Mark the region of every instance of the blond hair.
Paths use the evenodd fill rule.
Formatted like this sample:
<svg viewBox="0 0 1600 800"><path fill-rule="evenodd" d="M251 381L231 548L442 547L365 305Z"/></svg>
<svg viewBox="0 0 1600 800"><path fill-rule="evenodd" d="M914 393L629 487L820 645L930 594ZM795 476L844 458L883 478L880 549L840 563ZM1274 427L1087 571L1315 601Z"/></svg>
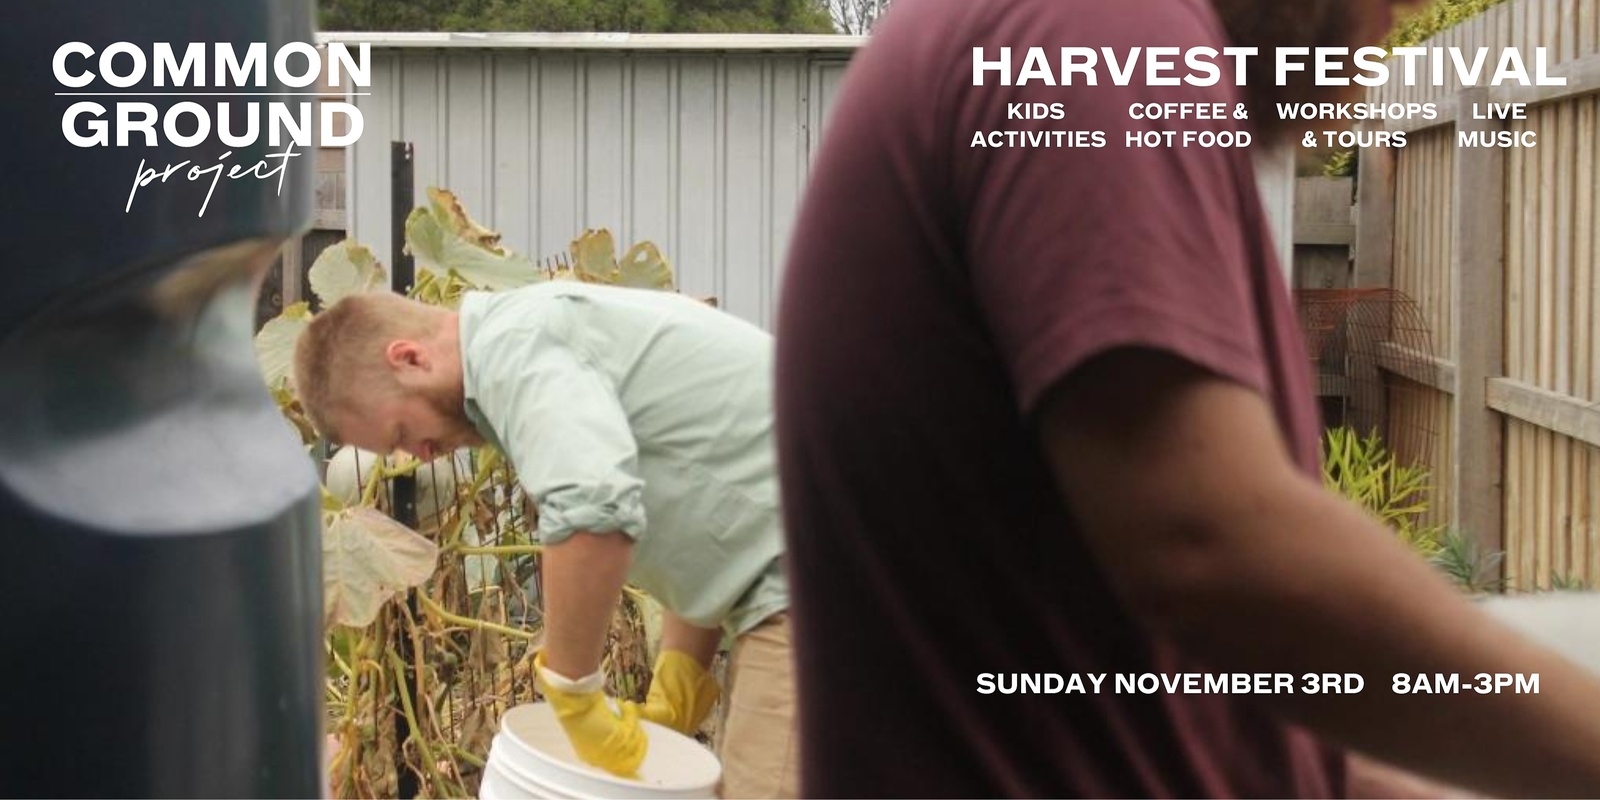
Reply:
<svg viewBox="0 0 1600 800"><path fill-rule="evenodd" d="M433 337L449 312L388 292L370 292L347 296L315 316L295 344L293 382L302 406L313 424L327 439L340 440L332 419L334 415L360 413L363 400L398 391L400 386L388 364L385 352L391 342L402 339L425 340Z"/></svg>

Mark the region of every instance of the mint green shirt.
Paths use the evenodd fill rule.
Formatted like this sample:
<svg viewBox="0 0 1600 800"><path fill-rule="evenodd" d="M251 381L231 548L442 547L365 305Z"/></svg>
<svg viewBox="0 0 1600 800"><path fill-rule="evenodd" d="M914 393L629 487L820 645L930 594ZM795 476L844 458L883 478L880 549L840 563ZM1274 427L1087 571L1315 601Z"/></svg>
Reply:
<svg viewBox="0 0 1600 800"><path fill-rule="evenodd" d="M687 622L739 635L789 604L780 562L783 548L772 424L772 339L765 331L693 299L670 292L553 281L508 291L466 294L459 309L466 414L480 433L510 459L539 516L538 539L553 545L580 531L623 532L635 540L629 580Z"/></svg>

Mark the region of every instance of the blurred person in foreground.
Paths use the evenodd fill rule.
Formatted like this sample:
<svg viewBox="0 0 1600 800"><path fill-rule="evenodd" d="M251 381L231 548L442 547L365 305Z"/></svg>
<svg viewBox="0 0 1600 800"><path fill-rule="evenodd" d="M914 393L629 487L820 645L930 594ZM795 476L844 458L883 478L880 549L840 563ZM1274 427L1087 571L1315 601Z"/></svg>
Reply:
<svg viewBox="0 0 1600 800"><path fill-rule="evenodd" d="M801 704L802 792L808 796L1036 796L1319 797L1435 789L1348 753L1356 751L1456 785L1508 795L1600 795L1600 682L1488 618L1362 510L1325 490L1318 479L1318 420L1307 359L1245 149L1125 146L1129 130L1252 130L1258 146L1288 137L1273 101L1351 99L1301 73L1279 88L1272 73L1274 46L1351 46L1379 41L1392 22L1390 0L898 0L848 70L830 119L789 250L777 338L778 436ZM1054 72L1062 46L1109 48L1123 60L1133 48L1258 46L1243 88L1226 75L1216 86L1145 86L1143 61L1123 87L1101 66L1099 85L1003 84L996 71L974 86L974 48L992 63L1007 46L1016 76L1029 47L1044 48ZM1116 673L1291 673L1296 691L1276 694L1115 694ZM1538 673L1540 695L1395 695L1394 673ZM982 674L1108 674L1100 693L1040 695L983 693ZM975 147L975 131L1104 130L1105 147ZM1138 103L1225 103L1227 120L1131 120L1129 106ZM1359 673L1366 681L1359 695L1305 694L1305 673ZM1062 103L1063 119L1013 120L1007 110L1017 103Z"/></svg>
<svg viewBox="0 0 1600 800"><path fill-rule="evenodd" d="M464 446L489 442L509 458L538 515L545 645L536 658L538 683L580 757L617 775L634 776L649 746L640 718L692 735L723 694L709 668L724 636L733 638L724 721L719 734L723 797L794 797L798 786L792 674L772 431L770 335L725 312L676 293L559 281L494 293L468 292L456 312L381 292L349 296L314 318L295 346L295 382L304 407L323 436L379 453L403 451L426 461ZM649 592L665 608L659 652L645 704L615 703L603 693L602 656L626 579Z"/></svg>

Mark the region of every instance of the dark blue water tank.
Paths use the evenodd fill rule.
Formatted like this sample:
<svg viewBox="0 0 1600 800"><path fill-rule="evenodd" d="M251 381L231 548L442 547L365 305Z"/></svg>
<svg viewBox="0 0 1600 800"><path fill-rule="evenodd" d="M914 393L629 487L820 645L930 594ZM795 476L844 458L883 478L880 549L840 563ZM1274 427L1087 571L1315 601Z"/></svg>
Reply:
<svg viewBox="0 0 1600 800"><path fill-rule="evenodd" d="M228 147L214 134L196 147L172 144L77 147L63 134L63 116L72 102L97 101L114 121L118 102L148 102L163 110L181 101L227 106L240 131L245 98L184 97L197 87L109 86L66 87L57 82L51 63L62 44L81 41L97 52L124 41L151 55L156 42L205 44L208 79L216 43L265 43L269 58L286 42L311 40L310 0L72 0L10 7L0 34L0 97L8 117L0 132L0 240L4 254L0 303L0 637L0 796L312 797L321 795L322 655L320 537L313 465L272 404L257 374L251 342L255 292L280 243L310 227L314 149L292 159L284 180L170 180L145 187L127 204L137 168L179 163L252 165L282 146ZM98 69L98 58L77 59L74 71ZM232 91L296 91L275 83Z"/></svg>

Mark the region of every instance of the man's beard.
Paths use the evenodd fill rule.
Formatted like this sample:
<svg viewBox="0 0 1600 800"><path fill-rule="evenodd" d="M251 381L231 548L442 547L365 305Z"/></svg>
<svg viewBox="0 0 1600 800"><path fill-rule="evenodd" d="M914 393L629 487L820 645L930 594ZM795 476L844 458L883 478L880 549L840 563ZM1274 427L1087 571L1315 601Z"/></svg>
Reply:
<svg viewBox="0 0 1600 800"><path fill-rule="evenodd" d="M452 449L464 446L478 446L484 444L484 440L465 413L464 398L464 390L461 386L447 387L432 387L421 392L424 401L450 425L449 440L437 443Z"/></svg>
<svg viewBox="0 0 1600 800"><path fill-rule="evenodd" d="M1335 102L1348 101L1359 95L1360 86L1318 86L1313 69L1289 73L1284 86L1276 85L1276 49L1280 47L1347 47L1353 52L1356 47L1378 44L1390 23L1390 0L1211 0L1233 46L1256 47L1259 53L1248 60L1245 91L1254 130L1265 140L1271 141L1296 132L1297 121L1279 119L1276 103ZM1343 75L1355 74L1349 57L1345 57Z"/></svg>

